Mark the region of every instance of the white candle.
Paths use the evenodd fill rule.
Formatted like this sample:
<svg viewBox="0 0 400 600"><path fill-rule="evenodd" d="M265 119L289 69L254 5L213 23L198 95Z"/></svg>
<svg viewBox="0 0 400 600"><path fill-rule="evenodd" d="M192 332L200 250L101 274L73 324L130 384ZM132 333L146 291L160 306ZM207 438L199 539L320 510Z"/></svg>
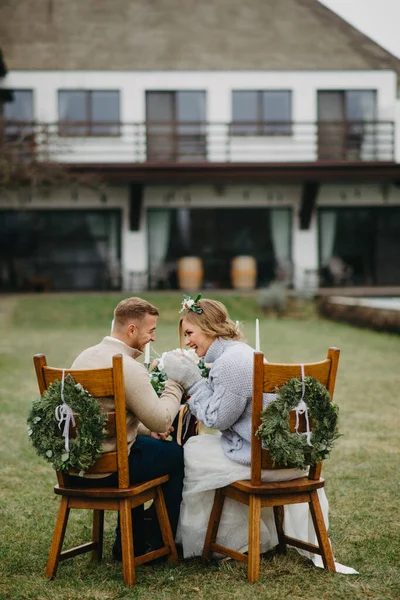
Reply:
<svg viewBox="0 0 400 600"><path fill-rule="evenodd" d="M150 342L146 344L145 349L145 354L144 363L147 365L151 364L150 363Z"/></svg>
<svg viewBox="0 0 400 600"><path fill-rule="evenodd" d="M239 329L239 322L240 321L236 320L236 325L235 323L236 327L237 332Z"/></svg>
<svg viewBox="0 0 400 600"><path fill-rule="evenodd" d="M258 353L260 350L260 341L259 324L259 320L257 317L256 321L256 325L255 344L255 349Z"/></svg>

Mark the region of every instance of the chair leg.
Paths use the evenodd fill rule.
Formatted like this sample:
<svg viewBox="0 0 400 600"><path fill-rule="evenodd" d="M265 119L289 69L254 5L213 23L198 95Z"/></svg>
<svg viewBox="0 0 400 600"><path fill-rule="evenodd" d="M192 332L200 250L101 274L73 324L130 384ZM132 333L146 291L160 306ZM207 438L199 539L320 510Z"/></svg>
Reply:
<svg viewBox="0 0 400 600"><path fill-rule="evenodd" d="M310 492L310 502L309 504L315 530L325 569L332 572L336 572L335 564L333 555L325 524L319 500L317 491L315 490Z"/></svg>
<svg viewBox="0 0 400 600"><path fill-rule="evenodd" d="M55 526L51 545L47 564L45 572L45 577L51 579L55 577L57 570L62 547L69 515L69 505L68 498L63 496L61 500Z"/></svg>
<svg viewBox="0 0 400 600"><path fill-rule="evenodd" d="M92 552L92 561L101 561L102 557L103 545L104 516L104 510L93 510L92 540L92 541L96 543L96 548Z"/></svg>
<svg viewBox="0 0 400 600"><path fill-rule="evenodd" d="M212 509L210 515L209 521L204 543L202 555L202 562L205 563L209 558L211 551L211 544L215 543L218 531L221 516L225 499L225 497L221 489L216 489Z"/></svg>
<svg viewBox="0 0 400 600"><path fill-rule="evenodd" d="M253 583L259 579L260 567L260 532L261 510L261 497L254 495L250 495L249 510L249 527L248 550L248 580Z"/></svg>
<svg viewBox="0 0 400 600"><path fill-rule="evenodd" d="M286 553L287 548L286 543L284 537L284 531L283 527L284 519L284 506L274 506L273 509L276 528L278 539L278 553L282 554Z"/></svg>
<svg viewBox="0 0 400 600"><path fill-rule="evenodd" d="M170 552L168 556L168 562L175 564L179 564L179 560L174 540L167 510L163 493L161 486L157 486L157 495L154 500L155 507L160 528L164 545L170 547Z"/></svg>
<svg viewBox="0 0 400 600"><path fill-rule="evenodd" d="M122 556L123 578L125 584L130 585L136 585L136 580L134 558L134 551L132 527L132 518L131 509L128 500L121 498L119 507L120 517L121 542L122 550Z"/></svg>

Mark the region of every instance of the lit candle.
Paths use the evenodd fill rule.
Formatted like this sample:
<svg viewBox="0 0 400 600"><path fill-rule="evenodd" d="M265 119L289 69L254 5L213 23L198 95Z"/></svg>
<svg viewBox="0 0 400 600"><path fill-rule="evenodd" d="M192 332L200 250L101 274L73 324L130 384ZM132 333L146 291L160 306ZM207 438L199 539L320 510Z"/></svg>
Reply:
<svg viewBox="0 0 400 600"><path fill-rule="evenodd" d="M145 365L149 366L150 364L150 342L146 344L145 349L145 356L144 361Z"/></svg>
<svg viewBox="0 0 400 600"><path fill-rule="evenodd" d="M240 321L236 320L236 325L235 323L236 327L237 332L239 329L239 322Z"/></svg>
<svg viewBox="0 0 400 600"><path fill-rule="evenodd" d="M259 324L259 320L257 317L256 322L256 326L255 345L255 349L258 353L260 350L260 341Z"/></svg>

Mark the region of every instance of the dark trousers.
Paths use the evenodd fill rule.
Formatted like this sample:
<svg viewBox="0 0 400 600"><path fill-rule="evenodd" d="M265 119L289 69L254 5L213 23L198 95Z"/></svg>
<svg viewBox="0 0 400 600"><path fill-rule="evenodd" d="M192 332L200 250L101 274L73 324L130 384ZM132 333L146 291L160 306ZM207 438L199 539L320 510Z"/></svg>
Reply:
<svg viewBox="0 0 400 600"><path fill-rule="evenodd" d="M131 448L129 456L129 465L130 483L133 484L152 479L165 475L169 475L169 480L162 486L173 535L175 537L179 516L182 495L184 471L183 448L175 442L158 440L147 436L138 436ZM133 531L135 544L135 555L143 554L148 543L154 548L161 546L163 542L156 518L145 522L145 512L153 515L154 510L144 511L143 505L132 510ZM114 474L100 480L86 479L84 483L90 487L96 487L100 485L105 487L118 485L117 476ZM118 549L121 545L119 519L118 520L115 545ZM71 483L82 486L83 481L82 477L71 477Z"/></svg>

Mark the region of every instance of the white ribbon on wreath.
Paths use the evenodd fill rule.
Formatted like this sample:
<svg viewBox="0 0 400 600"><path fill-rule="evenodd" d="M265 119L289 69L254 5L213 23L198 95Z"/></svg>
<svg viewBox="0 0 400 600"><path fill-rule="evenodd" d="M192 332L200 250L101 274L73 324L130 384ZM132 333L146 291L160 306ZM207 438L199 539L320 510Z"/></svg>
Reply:
<svg viewBox="0 0 400 600"><path fill-rule="evenodd" d="M76 424L72 409L64 400L64 388L65 370L63 369L62 373L61 392L61 396L62 404L58 405L55 409L55 416L58 426L60 430L63 423L64 423L64 428L62 434L65 440L65 449L68 454L69 452L69 434L70 422L75 427Z"/></svg>
<svg viewBox="0 0 400 600"><path fill-rule="evenodd" d="M305 381L304 366L302 363L301 366L302 392L301 400L295 408L296 416L296 420L295 431L299 434L298 428L299 424L300 415L303 414L305 415L306 427L306 432L303 433L307 438L307 444L312 447L311 438L311 432L309 422L308 409L306 404L304 400L305 394Z"/></svg>

